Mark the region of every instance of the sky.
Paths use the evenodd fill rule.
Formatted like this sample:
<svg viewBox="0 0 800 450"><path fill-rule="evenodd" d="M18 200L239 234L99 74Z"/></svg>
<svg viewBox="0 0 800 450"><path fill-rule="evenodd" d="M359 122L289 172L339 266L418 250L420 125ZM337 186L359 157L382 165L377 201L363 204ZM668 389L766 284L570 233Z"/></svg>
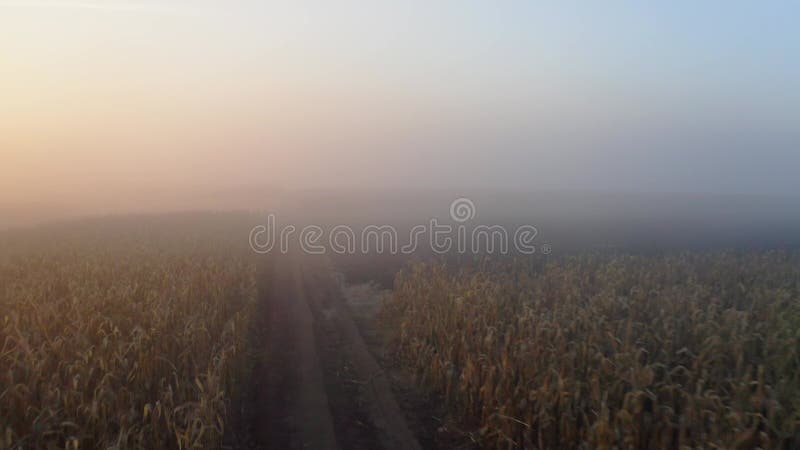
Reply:
<svg viewBox="0 0 800 450"><path fill-rule="evenodd" d="M800 28L797 2L680 1L666 2L562 2L502 1L308 2L141 0L0 0L0 208L36 208L96 199L125 198L133 193L264 186L292 189L327 188L442 188L474 187L544 190L794 195L800 191Z"/></svg>

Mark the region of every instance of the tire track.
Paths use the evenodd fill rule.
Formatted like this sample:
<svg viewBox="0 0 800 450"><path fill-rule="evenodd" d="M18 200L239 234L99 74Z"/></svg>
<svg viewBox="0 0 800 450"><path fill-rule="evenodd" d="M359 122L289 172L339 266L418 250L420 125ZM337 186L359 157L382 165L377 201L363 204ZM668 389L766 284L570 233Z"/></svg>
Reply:
<svg viewBox="0 0 800 450"><path fill-rule="evenodd" d="M272 280L263 298L268 329L265 356L258 376L267 383L259 391L255 426L259 443L269 449L312 449L419 450L420 445L406 423L405 418L392 393L389 379L371 355L356 326L326 259L302 255L294 255L273 260Z"/></svg>

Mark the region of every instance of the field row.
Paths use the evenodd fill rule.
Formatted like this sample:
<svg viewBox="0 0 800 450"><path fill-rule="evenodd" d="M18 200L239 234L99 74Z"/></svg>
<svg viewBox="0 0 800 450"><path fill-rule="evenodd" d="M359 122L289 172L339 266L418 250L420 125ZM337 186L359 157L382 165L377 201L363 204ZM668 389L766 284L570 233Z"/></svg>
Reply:
<svg viewBox="0 0 800 450"><path fill-rule="evenodd" d="M597 448L601 449L746 448L798 448L800 444L800 267L798 255L770 253L741 255L720 254L659 257L573 257L546 264L528 261L486 264L479 268L455 270L439 265L419 265L398 275L393 296L383 308L383 317L396 332L391 347L394 355L411 368L422 383L435 388L473 431L473 437L488 448Z"/></svg>
<svg viewBox="0 0 800 450"><path fill-rule="evenodd" d="M0 448L145 448L162 449L218 447L225 432L226 409L242 368L248 323L256 296L256 270L249 259L207 247L172 249L134 242L96 247L83 246L31 254L0 262L0 439Z"/></svg>

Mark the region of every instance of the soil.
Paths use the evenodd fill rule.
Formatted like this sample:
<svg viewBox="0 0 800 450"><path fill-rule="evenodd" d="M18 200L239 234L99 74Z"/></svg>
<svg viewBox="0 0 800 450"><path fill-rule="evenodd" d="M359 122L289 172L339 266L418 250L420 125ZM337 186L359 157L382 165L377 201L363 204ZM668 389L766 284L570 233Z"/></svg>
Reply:
<svg viewBox="0 0 800 450"><path fill-rule="evenodd" d="M254 325L251 341L254 349L248 384L233 407L233 425L226 443L229 448L276 449L408 450L454 448L454 441L443 431L442 420L437 415L436 398L418 390L409 376L383 358L383 337L373 318L382 292L369 283L349 287L334 270L327 258L304 255L288 255L278 258L273 257L263 271L260 288L261 312Z"/></svg>

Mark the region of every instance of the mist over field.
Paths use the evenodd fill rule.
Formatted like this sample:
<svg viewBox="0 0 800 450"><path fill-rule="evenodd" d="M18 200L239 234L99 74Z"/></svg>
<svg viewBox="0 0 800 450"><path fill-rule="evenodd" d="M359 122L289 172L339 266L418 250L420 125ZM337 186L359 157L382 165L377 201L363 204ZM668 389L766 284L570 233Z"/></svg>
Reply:
<svg viewBox="0 0 800 450"><path fill-rule="evenodd" d="M555 210L580 208L581 202L556 206L558 195L549 198L543 193L599 193L619 208L638 209L638 200L655 193L647 206L682 209L720 197L722 213L755 221L776 219L794 206L798 189L800 94L796 81L800 76L800 46L789 5L762 7L734 1L722 12L710 5L656 6L611 5L588 7L529 5L505 6L406 3L392 6L346 2L335 6L244 2L224 6L208 1L0 1L0 46L4 66L0 91L0 226L98 214L201 209L265 208L285 197L305 196L304 191L339 191L338 198L347 201L347 192L413 190L409 197L426 197L426 190L449 190L464 196L476 190L533 193Z"/></svg>

